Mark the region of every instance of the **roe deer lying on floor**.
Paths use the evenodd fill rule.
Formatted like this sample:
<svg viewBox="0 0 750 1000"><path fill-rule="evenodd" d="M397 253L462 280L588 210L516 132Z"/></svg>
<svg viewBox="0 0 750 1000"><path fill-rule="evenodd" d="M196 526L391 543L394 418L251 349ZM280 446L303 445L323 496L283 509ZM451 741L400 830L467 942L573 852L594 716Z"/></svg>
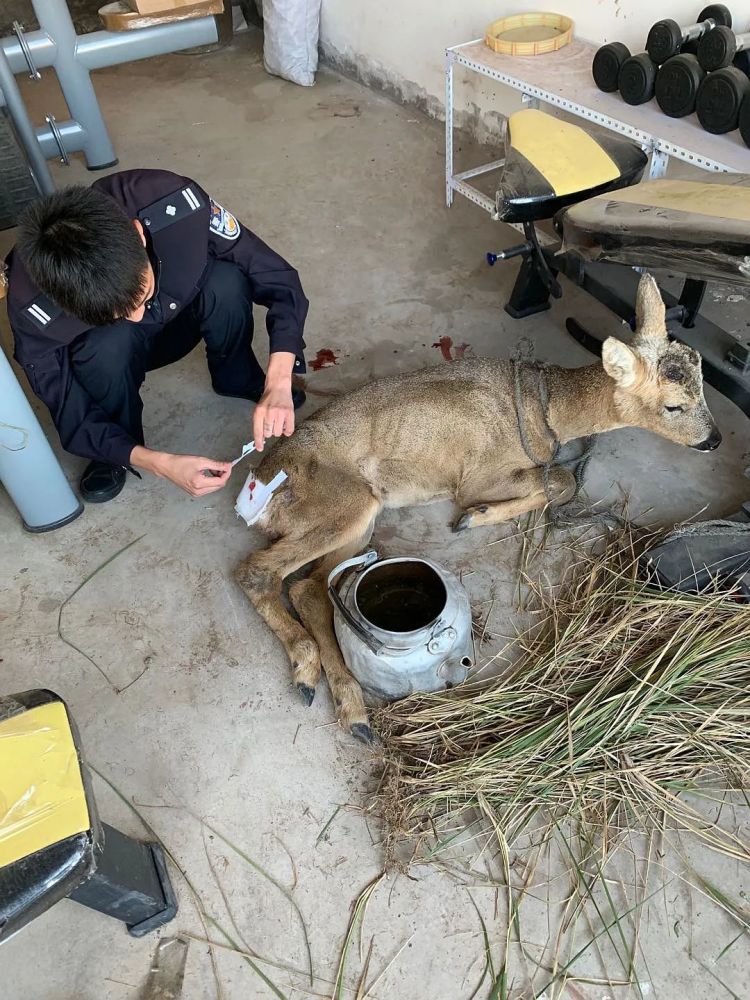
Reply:
<svg viewBox="0 0 750 1000"><path fill-rule="evenodd" d="M512 361L471 359L438 368L379 380L341 397L313 415L291 437L278 443L257 468L258 478L267 482L283 468L289 479L271 501L258 524L273 540L270 547L253 553L238 569L236 578L257 610L281 640L292 664L296 686L308 706L312 701L323 666L342 726L367 743L372 739L361 689L343 662L333 629L326 577L334 566L362 550L369 542L377 515L385 507L399 507L453 497L462 511L457 530L507 521L546 504L543 470L529 459L520 436ZM611 337L603 345L602 362L576 369L549 367L546 371L549 398L546 413L536 391L523 393L525 443L534 456L550 456L555 438L562 442L625 426L643 427L675 442L701 450L713 450L722 440L703 396L700 359L692 349L667 339L664 306L655 281L646 274L639 284L636 309L637 329L631 346ZM573 473L553 466L548 483L551 499L562 503L574 493ZM290 615L281 601L282 581L292 573L316 560L312 574L290 586L290 597L302 624Z"/></svg>

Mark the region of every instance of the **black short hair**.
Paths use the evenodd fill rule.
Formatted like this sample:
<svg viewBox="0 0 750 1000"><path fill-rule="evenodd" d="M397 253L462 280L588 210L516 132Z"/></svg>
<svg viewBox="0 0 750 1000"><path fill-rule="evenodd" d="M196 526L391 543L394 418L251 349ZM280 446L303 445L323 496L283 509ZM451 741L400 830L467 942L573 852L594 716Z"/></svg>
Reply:
<svg viewBox="0 0 750 1000"><path fill-rule="evenodd" d="M66 312L93 326L107 325L126 315L141 304L145 288L145 275L149 260L140 236L131 219L113 199L93 189L82 186L73 186L41 198L27 207L19 222L17 250L30 276L41 291Z"/></svg>

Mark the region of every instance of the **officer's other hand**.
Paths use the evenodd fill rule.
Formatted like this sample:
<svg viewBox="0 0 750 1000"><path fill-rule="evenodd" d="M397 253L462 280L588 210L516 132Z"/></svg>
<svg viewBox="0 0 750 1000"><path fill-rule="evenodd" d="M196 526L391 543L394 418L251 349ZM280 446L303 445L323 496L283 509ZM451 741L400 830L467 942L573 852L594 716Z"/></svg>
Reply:
<svg viewBox="0 0 750 1000"><path fill-rule="evenodd" d="M266 440L272 437L289 436L294 432L295 424L295 413L292 398L291 377L280 385L267 385L262 398L256 406L253 416L253 432L256 451L263 451Z"/></svg>
<svg viewBox="0 0 750 1000"><path fill-rule="evenodd" d="M165 455L161 473L172 482L192 496L199 497L219 490L226 484L231 474L232 466L229 462L218 461L203 457L180 455Z"/></svg>

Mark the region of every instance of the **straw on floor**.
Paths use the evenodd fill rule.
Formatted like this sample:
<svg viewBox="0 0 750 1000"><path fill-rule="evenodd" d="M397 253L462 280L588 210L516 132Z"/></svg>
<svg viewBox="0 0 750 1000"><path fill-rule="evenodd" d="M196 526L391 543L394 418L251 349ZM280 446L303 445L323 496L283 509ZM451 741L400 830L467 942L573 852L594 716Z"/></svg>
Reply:
<svg viewBox="0 0 750 1000"><path fill-rule="evenodd" d="M540 815L553 824L572 819L601 841L620 829L688 828L711 847L747 859L750 846L723 825L711 803L720 801L726 789L738 790L745 803L750 757L750 607L716 590L699 595L660 591L641 576L638 557L642 544L629 528L621 532L598 554L580 554L559 589L535 588L540 625L518 639L521 654L510 675L394 703L380 712L376 721L384 746L385 772L380 801L392 841L427 830L447 816L463 818L480 811L507 844Z"/></svg>

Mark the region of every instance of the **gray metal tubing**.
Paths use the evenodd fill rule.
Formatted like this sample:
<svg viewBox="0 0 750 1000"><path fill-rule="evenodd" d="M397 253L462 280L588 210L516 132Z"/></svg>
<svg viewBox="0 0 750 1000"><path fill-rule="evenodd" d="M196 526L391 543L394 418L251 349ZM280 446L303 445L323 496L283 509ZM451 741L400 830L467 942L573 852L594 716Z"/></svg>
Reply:
<svg viewBox="0 0 750 1000"><path fill-rule="evenodd" d="M86 133L78 122L69 120L62 122L58 122L57 126L63 140L65 148L68 153L78 152L84 149L86 142ZM60 154L57 144L50 128L45 126L36 129L36 137L44 155L48 159L60 159Z"/></svg>
<svg viewBox="0 0 750 1000"><path fill-rule="evenodd" d="M114 164L116 158L89 74L91 70L216 42L219 35L214 17L191 19L151 28L119 32L98 31L77 37L65 0L31 0L42 30L28 33L26 39L38 68L54 67L73 119L62 132L72 143L65 148L70 152L83 150L89 168L95 169ZM23 72L27 66L18 39L4 39L0 44L14 74ZM48 128L36 131L45 153L54 157L58 151Z"/></svg>
<svg viewBox="0 0 750 1000"><path fill-rule="evenodd" d="M33 6L40 24L56 42L57 50L54 65L65 99L73 119L80 122L86 133L86 140L83 151L88 167L95 168L116 163L116 155L107 130L88 71L77 59L78 38L65 0L33 0Z"/></svg>
<svg viewBox="0 0 750 1000"><path fill-rule="evenodd" d="M78 40L77 59L89 70L97 69L145 58L166 54L188 48L215 43L218 39L216 24L213 16L184 20L168 25L130 31L114 32L99 31L80 36Z"/></svg>
<svg viewBox="0 0 750 1000"><path fill-rule="evenodd" d="M46 32L41 30L26 33L25 37L30 49L36 66L40 69L50 67L54 64L56 53L56 45ZM28 73L28 67L20 45L18 39L14 36L0 39L0 46L5 52L14 74Z"/></svg>
<svg viewBox="0 0 750 1000"><path fill-rule="evenodd" d="M18 510L27 529L34 532L51 530L71 521L82 512L83 507L73 492L43 432L3 350L0 347L0 480Z"/></svg>
<svg viewBox="0 0 750 1000"><path fill-rule="evenodd" d="M76 37L76 54L85 67L90 70L165 54L187 48L214 43L219 39L214 16L179 21L172 24L121 32L98 31ZM24 35L38 69L55 66L58 46L47 30L35 30ZM15 75L26 72L27 66L20 44L14 36L0 40ZM48 27L51 23L47 13L59 0L44 0L44 11L37 12L41 23Z"/></svg>
<svg viewBox="0 0 750 1000"><path fill-rule="evenodd" d="M0 89L3 93L5 101L19 140L25 151L31 171L38 189L43 194L51 194L56 190L43 152L39 144L35 129L29 117L13 73L4 52L0 49Z"/></svg>

